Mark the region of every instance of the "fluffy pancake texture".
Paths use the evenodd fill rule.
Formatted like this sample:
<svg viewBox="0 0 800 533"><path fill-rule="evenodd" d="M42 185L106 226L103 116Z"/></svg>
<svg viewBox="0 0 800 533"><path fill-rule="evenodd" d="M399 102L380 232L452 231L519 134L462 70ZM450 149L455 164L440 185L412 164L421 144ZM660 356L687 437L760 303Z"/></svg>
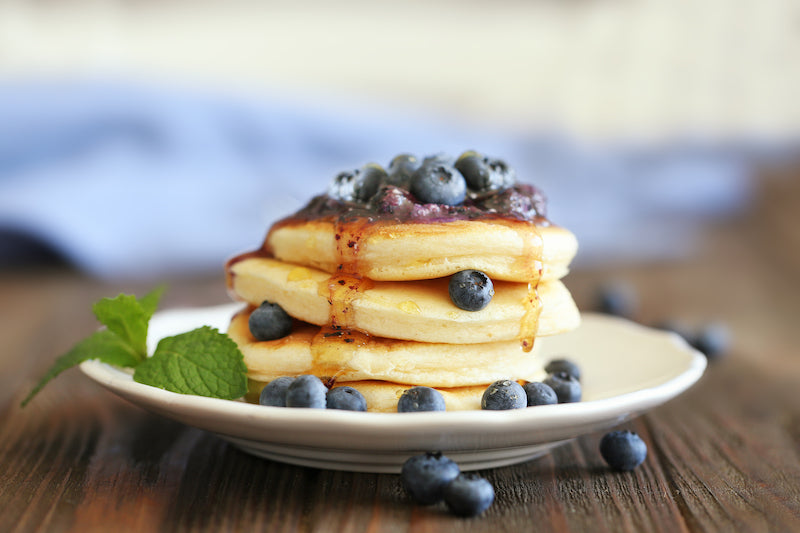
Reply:
<svg viewBox="0 0 800 533"><path fill-rule="evenodd" d="M309 266L334 274L342 261L342 247L354 243L345 253L345 259L352 256L349 272L374 280L387 281L402 281L440 278L468 269L481 270L494 280L525 282L559 279L567 274L569 264L577 251L577 240L571 232L558 226L538 226L530 222L506 220L462 220L428 223L380 223L356 228L348 234L333 221L324 219L299 222L276 227L267 236L265 246L275 258L294 264Z"/></svg>
<svg viewBox="0 0 800 533"><path fill-rule="evenodd" d="M512 341L465 345L405 341L332 330L297 321L290 336L270 341L257 341L248 330L249 310L234 316L228 333L242 350L249 377L255 381L268 382L278 377L311 374L324 378L332 378L337 383L370 380L390 381L400 384L450 388L485 384L501 379L532 379L541 373L542 363L534 353L523 351L520 341Z"/></svg>
<svg viewBox="0 0 800 533"><path fill-rule="evenodd" d="M450 302L447 278L401 282L371 282L355 281L360 284L351 294L337 295L338 279L353 283L346 276L331 280L331 275L316 269L294 265L267 258L248 258L231 266L231 288L236 296L256 306L266 300L279 304L291 316L316 325L323 325L331 322L332 298L349 299L340 316L334 318L342 326L355 328L377 336L433 343L467 344L519 340L532 333L536 336L552 335L573 329L580 321L579 313L566 287L558 280L540 283L536 289L541 306L541 312L531 312L529 283L495 282L495 296L487 307L479 311L463 311Z"/></svg>

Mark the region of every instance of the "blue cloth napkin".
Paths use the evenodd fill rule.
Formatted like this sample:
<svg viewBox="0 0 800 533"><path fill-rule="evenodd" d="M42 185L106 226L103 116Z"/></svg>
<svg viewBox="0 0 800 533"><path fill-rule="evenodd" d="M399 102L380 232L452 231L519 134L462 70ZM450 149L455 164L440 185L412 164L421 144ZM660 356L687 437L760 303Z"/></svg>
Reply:
<svg viewBox="0 0 800 533"><path fill-rule="evenodd" d="M316 95L266 92L258 96L218 95L191 90L120 83L0 83L0 261L9 262L21 251L19 235L49 246L85 272L105 278L150 278L221 271L225 259L236 253L259 246L270 223L302 206L313 195L324 191L334 174L373 161L386 165L394 155L405 151L422 155L443 152L455 155L472 148L508 160L522 180L540 185L550 199L550 218L576 232L581 243L579 262L664 256L686 250L696 222L741 208L750 196L749 162L736 151L688 144L648 147L582 145L551 132L513 134L436 114Z"/></svg>

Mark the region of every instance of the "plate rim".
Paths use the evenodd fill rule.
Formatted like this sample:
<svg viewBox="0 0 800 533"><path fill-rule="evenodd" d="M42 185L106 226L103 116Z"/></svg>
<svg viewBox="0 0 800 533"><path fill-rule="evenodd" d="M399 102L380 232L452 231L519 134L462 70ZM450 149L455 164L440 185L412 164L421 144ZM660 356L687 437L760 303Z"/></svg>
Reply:
<svg viewBox="0 0 800 533"><path fill-rule="evenodd" d="M677 348L692 355L686 369L676 376L655 385L605 398L574 403L504 411L482 411L478 410L410 413L393 413L353 412L337 410L293 409L262 406L239 401L180 394L135 382L131 373L95 359L84 361L79 367L85 375L114 393L134 403L141 398L149 405L156 404L165 408L181 408L196 412L206 411L219 416L235 416L254 421L273 421L290 427L304 425L310 422L329 422L348 426L340 429L402 430L427 431L434 429L440 431L445 424L451 432L461 425L481 424L483 430L491 430L506 426L512 422L529 424L535 421L547 428L560 426L595 416L610 416L642 412L661 404L679 395L699 380L707 366L707 358L675 333L659 332L671 337ZM635 329L656 330L628 320L595 313L582 313L582 320L609 320ZM153 316L161 318L187 311L196 312L235 309L230 303L220 306L165 310Z"/></svg>

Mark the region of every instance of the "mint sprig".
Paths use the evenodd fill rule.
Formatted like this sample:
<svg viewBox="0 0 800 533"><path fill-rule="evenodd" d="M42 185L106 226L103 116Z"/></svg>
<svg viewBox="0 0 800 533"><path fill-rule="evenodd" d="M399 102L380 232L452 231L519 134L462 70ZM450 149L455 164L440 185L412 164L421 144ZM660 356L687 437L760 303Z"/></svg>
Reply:
<svg viewBox="0 0 800 533"><path fill-rule="evenodd" d="M94 304L93 311L99 322L105 326L80 342L56 361L22 402L23 408L50 381L62 372L87 360L94 359L120 367L134 368L134 381L182 394L191 394L226 399L237 399L247 392L246 368L241 351L227 335L207 326L161 340L152 356L148 358L146 341L149 322L158 305L163 289L159 287L142 298L120 293L116 298L104 298Z"/></svg>
<svg viewBox="0 0 800 533"><path fill-rule="evenodd" d="M137 366L134 375L134 381L181 393L230 399L241 397L246 391L247 379L241 380L247 370L237 344L226 335L219 333L216 329L205 326L187 333L165 338L160 341L152 357ZM230 356L235 353L239 353L238 357Z"/></svg>

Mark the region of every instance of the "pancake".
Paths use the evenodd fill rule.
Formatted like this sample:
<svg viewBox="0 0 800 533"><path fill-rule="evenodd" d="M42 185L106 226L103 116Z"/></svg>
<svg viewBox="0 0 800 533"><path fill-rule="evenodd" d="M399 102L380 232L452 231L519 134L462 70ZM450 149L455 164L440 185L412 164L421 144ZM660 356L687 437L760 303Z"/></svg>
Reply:
<svg viewBox="0 0 800 533"><path fill-rule="evenodd" d="M300 210L272 225L259 249L232 258L225 267L230 296L248 303L250 307L233 318L228 333L243 351L251 387L247 400L257 402L260 391L267 382L282 376L317 375L332 387L350 385L364 394L371 412L396 412L398 399L411 386L426 385L441 391L448 411L478 409L488 384L501 379L536 380L545 376L535 339L575 329L581 318L568 290L561 281L577 251L576 236L547 219L545 196L534 185L517 182L515 172L502 161L469 150L456 159L442 154L419 160L405 153L394 158L386 170L375 163L336 175L326 193L314 197ZM448 287L451 275L469 269L482 271L493 281L495 294L487 306L477 311L464 311L451 302ZM292 332L282 339L256 342L248 328L249 312L266 300L279 306L294 319Z"/></svg>
<svg viewBox="0 0 800 533"><path fill-rule="evenodd" d="M581 320L569 290L558 280L540 283L536 289L539 306L527 283L495 282L495 296L487 307L479 311L463 311L451 302L448 291L448 278L400 282L388 282L361 280L345 276L332 278L329 273L272 259L256 257L242 260L231 265L229 271L229 285L234 297L259 306L264 300L279 304L291 317L320 326L332 323L347 328L354 328L376 336L433 343L470 344L515 340L519 341L555 334L574 329Z"/></svg>
<svg viewBox="0 0 800 533"><path fill-rule="evenodd" d="M288 337L270 341L256 341L248 329L249 310L244 310L233 318L227 334L240 346L250 379L268 382L278 377L312 374L322 378L334 378L337 383L368 380L377 380L437 387L460 387L490 383L499 379L530 379L541 372L542 363L534 352L524 352L519 341L461 345L404 341L336 331L296 321L292 332Z"/></svg>
<svg viewBox="0 0 800 533"><path fill-rule="evenodd" d="M338 383L333 386L349 386L355 388L366 398L368 412L376 412L397 413L397 403L403 392L412 386L382 381L359 381L357 382ZM482 396L489 384L464 387L444 388L435 387L443 396L447 411L480 410ZM257 403L261 389L267 384L266 382L250 381L249 385L250 389L246 399L253 403ZM543 371L536 379L542 379L546 376Z"/></svg>
<svg viewBox="0 0 800 533"><path fill-rule="evenodd" d="M347 262L349 273L380 281L398 281L430 279L448 276L462 270L473 269L484 271L491 279L523 282L559 279L567 274L569 264L577 252L577 240L571 232L557 225L539 226L529 221L497 220L461 220L431 223L380 223L354 227L347 236L335 222L328 220L299 221L274 228L267 236L264 248L270 250L275 258L291 263L312 267L334 274L343 262ZM355 251L341 249L352 241Z"/></svg>

